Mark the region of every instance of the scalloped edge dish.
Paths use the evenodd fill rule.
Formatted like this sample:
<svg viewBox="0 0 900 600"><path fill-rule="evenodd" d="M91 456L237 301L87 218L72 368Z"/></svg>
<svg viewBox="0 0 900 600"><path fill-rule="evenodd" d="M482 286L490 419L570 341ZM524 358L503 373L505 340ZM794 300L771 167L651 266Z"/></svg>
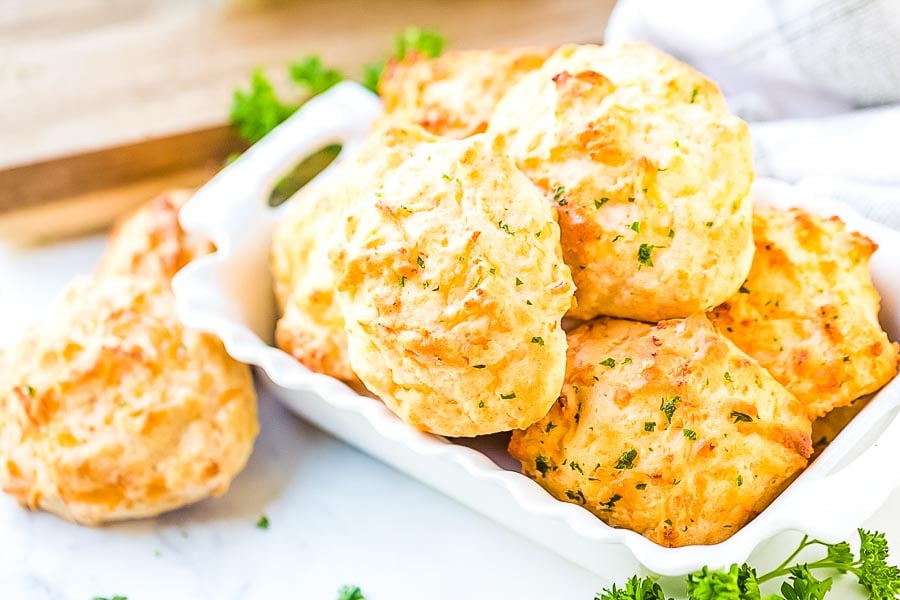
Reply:
<svg viewBox="0 0 900 600"><path fill-rule="evenodd" d="M896 378L883 388L807 469L766 510L728 540L717 545L664 548L631 531L611 528L580 506L559 501L523 474L497 465L504 458L474 442L459 443L409 428L376 399L360 395L336 379L312 372L270 344L276 318L268 262L272 230L285 207L270 208L266 201L275 182L299 159L327 144L340 143L345 147L337 162L360 145L380 108L377 98L356 84L342 83L309 103L200 190L181 212L184 229L213 239L218 251L194 262L176 276L173 285L184 324L219 336L233 358L258 367L261 383L295 413L353 445L424 482L536 542L602 576L616 578L632 574L640 565L659 575L681 575L706 565L716 567L746 560L756 546L784 530L799 530L828 541L844 540L900 486L900 470L888 468L900 454L900 379ZM787 184L762 179L755 184L756 200L783 207L798 206L820 214L840 216L850 229L866 234L880 246L870 262L873 279L882 297L882 323L894 339L900 338L900 233L865 219L849 207L809 195ZM331 177L331 167L318 176Z"/></svg>

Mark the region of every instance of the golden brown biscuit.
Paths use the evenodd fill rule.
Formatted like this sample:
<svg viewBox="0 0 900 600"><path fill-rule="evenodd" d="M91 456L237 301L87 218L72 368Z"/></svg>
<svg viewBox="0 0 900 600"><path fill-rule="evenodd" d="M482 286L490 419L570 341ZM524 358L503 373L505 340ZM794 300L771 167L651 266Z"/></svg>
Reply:
<svg viewBox="0 0 900 600"><path fill-rule="evenodd" d="M664 321L656 325L604 318L586 323L570 333L566 381L559 400L542 420L512 436L509 451L522 463L523 471L560 499L581 504L612 526L631 529L662 545L670 547L716 543L726 539L766 507L796 473L806 465L811 452L810 424L800 403L756 363L715 330L702 312L684 319Z"/></svg>
<svg viewBox="0 0 900 600"><path fill-rule="evenodd" d="M184 329L176 316L174 298L165 283L148 278L113 277L82 279L72 285L45 321L33 328L0 365L0 484L26 507L44 509L71 520L87 524L155 515L226 491L232 478L245 466L258 429L254 391L248 368L228 358L221 344L211 336Z"/></svg>
<svg viewBox="0 0 900 600"><path fill-rule="evenodd" d="M172 190L153 199L119 221L112 233L107 251L101 261L98 271L100 275L116 275L133 274L169 282L177 271L193 260L214 250L212 243L205 239L188 234L181 228L178 219L180 208L191 198L191 192L184 190Z"/></svg>
<svg viewBox="0 0 900 600"><path fill-rule="evenodd" d="M715 84L686 65L648 46L632 44L617 46L563 46L540 68L526 75L500 100L488 130L510 136L510 152L524 172L542 188L559 212L564 258L573 271L578 305L569 315L582 320L602 314L649 321L680 317L715 306L735 292L748 273L752 257L751 214L752 151L746 124L729 113Z"/></svg>
<svg viewBox="0 0 900 600"><path fill-rule="evenodd" d="M753 220L756 253L748 279L736 294L712 312L712 316L726 336L766 368L807 407L810 418L821 417L834 408L847 405L857 398L877 390L897 374L899 345L889 340L878 321L880 299L869 274L868 263L877 246L861 234L848 231L838 217L825 218L797 209L783 211L767 207L757 207Z"/></svg>
<svg viewBox="0 0 900 600"><path fill-rule="evenodd" d="M344 179L347 213L339 247L332 254L339 301L346 319L351 365L361 380L397 414L414 427L443 435L472 436L527 426L544 415L559 393L565 369L565 335L559 324L572 303L571 276L560 255L559 232L551 206L505 154L502 139L480 134L461 141L441 140L412 125L376 134L364 147L353 170Z"/></svg>
<svg viewBox="0 0 900 600"><path fill-rule="evenodd" d="M517 48L502 50L472 50L447 53L438 58L429 59L417 54L411 54L405 59L388 65L379 83L379 91L385 108L380 124L416 124L437 135L460 138L484 131L497 103L506 90L526 73L540 67L551 51L547 48Z"/></svg>
<svg viewBox="0 0 900 600"><path fill-rule="evenodd" d="M276 345L313 371L323 373L351 382L357 380L349 363L344 320L334 292L334 278L328 254L336 239L336 233L342 222L343 212L334 192L341 175L337 173L326 180L317 180L304 187L291 202L288 212L276 228L272 243L271 262L276 294L282 314L276 325Z"/></svg>

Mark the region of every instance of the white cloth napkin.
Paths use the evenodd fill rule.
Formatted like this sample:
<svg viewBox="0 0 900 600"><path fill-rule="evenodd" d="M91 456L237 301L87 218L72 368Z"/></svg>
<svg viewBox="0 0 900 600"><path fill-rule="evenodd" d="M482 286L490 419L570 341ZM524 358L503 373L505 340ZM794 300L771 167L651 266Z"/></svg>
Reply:
<svg viewBox="0 0 900 600"><path fill-rule="evenodd" d="M606 30L606 42L643 40L697 67L720 84L732 110L751 124L757 174L792 182L851 205L868 217L900 230L900 0L670 0L619 0Z"/></svg>

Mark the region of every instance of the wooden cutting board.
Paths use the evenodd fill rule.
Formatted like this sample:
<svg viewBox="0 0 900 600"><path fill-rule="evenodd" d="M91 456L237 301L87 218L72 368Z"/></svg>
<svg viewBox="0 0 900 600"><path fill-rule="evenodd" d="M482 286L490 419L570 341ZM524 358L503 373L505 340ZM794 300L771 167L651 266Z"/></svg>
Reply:
<svg viewBox="0 0 900 600"><path fill-rule="evenodd" d="M106 226L113 218L154 194L174 186L199 186L220 168L228 154L242 147L226 121L234 88L246 85L253 67L263 67L278 84L286 88L286 65L304 54L315 53L352 75L360 75L361 65L389 54L394 33L411 24L442 31L454 49L599 41L614 0L373 0L287 1L235 0L31 0L0 5L0 238L25 241L70 235Z"/></svg>

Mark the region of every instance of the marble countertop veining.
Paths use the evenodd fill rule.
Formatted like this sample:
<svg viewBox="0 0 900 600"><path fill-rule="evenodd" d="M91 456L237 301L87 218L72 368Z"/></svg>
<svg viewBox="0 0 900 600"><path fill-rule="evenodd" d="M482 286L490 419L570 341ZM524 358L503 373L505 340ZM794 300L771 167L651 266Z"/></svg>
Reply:
<svg viewBox="0 0 900 600"><path fill-rule="evenodd" d="M95 528L76 526L49 514L25 512L8 497L0 495L0 600L82 600L119 595L135 600L249 600L277 598L332 600L339 585L361 585L369 600L492 598L588 600L609 582L574 565L303 422L265 394L260 399L261 432L251 461L226 495L153 519ZM38 318L52 297L77 273L89 273L106 240L102 235L26 250L0 246L0 347L13 339L28 321ZM865 526L887 532L896 558L900 559L900 490ZM795 539L788 533L759 548L751 560L764 566L784 556ZM847 581L836 585L835 598L863 598ZM262 514L269 518L269 529L255 527Z"/></svg>

